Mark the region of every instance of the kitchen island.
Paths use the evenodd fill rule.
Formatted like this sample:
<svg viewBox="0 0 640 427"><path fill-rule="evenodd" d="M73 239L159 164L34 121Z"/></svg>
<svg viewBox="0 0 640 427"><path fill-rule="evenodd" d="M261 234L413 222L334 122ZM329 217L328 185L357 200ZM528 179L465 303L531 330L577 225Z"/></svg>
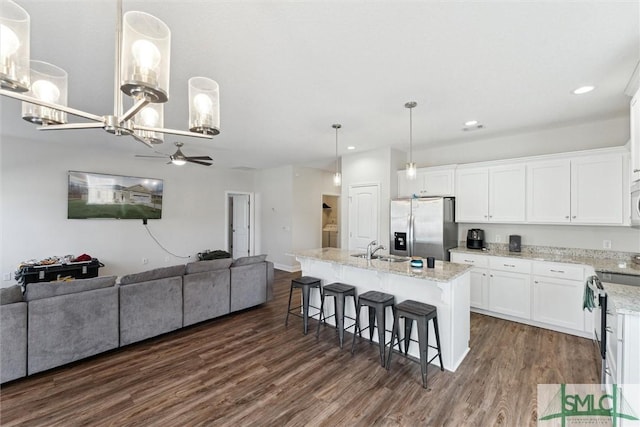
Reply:
<svg viewBox="0 0 640 427"><path fill-rule="evenodd" d="M368 291L380 291L394 295L397 303L407 299L417 300L437 307L442 356L444 368L450 371L455 371L469 351L470 323L470 274L471 266L440 261L436 261L435 268L430 269L425 266L419 269L411 267L409 261L397 262L376 259L370 260L353 256L357 252L330 248L297 251L293 254L302 266L302 274L322 279L323 285L335 282L342 282L356 287L358 295ZM418 345L412 342L409 348L409 354L419 358ZM353 318L355 313L351 303L347 301L345 315ZM332 298L325 302L325 313L333 314ZM319 307L320 303L318 293L312 293L311 305ZM368 324L368 320L366 310L362 310L360 322L364 326ZM391 330L392 320L390 309L387 315L387 329ZM429 334L429 343L435 343L432 325ZM412 338L416 339L417 328L413 327ZM385 340L390 342L391 334L387 331ZM429 358L433 357L435 350L429 349ZM345 322L345 326L349 326L350 322ZM363 339L369 334L363 334ZM433 363L437 364L437 358Z"/></svg>

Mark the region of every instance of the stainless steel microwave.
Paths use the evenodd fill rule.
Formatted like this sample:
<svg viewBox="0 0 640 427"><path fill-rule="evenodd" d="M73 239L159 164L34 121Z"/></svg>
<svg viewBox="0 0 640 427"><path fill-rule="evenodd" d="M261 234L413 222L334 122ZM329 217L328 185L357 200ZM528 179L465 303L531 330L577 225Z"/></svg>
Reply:
<svg viewBox="0 0 640 427"><path fill-rule="evenodd" d="M633 183L631 187L631 226L635 228L640 228L640 181L636 181L638 182Z"/></svg>

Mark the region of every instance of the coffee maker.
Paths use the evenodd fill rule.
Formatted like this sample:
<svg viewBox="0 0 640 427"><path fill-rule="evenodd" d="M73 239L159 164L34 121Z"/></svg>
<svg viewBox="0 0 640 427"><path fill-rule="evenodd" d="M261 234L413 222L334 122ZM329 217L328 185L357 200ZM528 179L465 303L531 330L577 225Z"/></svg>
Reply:
<svg viewBox="0 0 640 427"><path fill-rule="evenodd" d="M467 233L467 248L472 249L483 249L484 245L484 231L481 229L469 229Z"/></svg>

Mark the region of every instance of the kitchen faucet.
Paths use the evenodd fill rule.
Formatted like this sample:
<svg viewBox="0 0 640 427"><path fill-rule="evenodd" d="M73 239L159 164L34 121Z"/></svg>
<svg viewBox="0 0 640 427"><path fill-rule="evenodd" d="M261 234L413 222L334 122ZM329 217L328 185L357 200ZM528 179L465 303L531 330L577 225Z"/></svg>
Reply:
<svg viewBox="0 0 640 427"><path fill-rule="evenodd" d="M381 249L385 249L386 248L382 245L377 246L376 248L372 249L373 246L377 245L377 241L373 239L367 246L366 258L367 260L371 260L373 256L377 251Z"/></svg>

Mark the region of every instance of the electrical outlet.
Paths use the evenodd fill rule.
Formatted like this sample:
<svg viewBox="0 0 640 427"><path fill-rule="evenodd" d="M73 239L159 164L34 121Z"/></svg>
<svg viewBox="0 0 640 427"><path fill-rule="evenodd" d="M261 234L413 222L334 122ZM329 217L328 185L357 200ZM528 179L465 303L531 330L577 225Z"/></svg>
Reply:
<svg viewBox="0 0 640 427"><path fill-rule="evenodd" d="M603 249L611 249L611 240L603 240Z"/></svg>
<svg viewBox="0 0 640 427"><path fill-rule="evenodd" d="M144 265L148 264L148 258L142 258L142 264Z"/></svg>
<svg viewBox="0 0 640 427"><path fill-rule="evenodd" d="M4 273L3 276L3 281L10 281L11 279L11 273Z"/></svg>
<svg viewBox="0 0 640 427"><path fill-rule="evenodd" d="M164 263L168 263L170 262L170 258L169 256L165 256L164 261L166 262Z"/></svg>
<svg viewBox="0 0 640 427"><path fill-rule="evenodd" d="M502 236L500 235L496 235L495 239L496 243L502 243Z"/></svg>

